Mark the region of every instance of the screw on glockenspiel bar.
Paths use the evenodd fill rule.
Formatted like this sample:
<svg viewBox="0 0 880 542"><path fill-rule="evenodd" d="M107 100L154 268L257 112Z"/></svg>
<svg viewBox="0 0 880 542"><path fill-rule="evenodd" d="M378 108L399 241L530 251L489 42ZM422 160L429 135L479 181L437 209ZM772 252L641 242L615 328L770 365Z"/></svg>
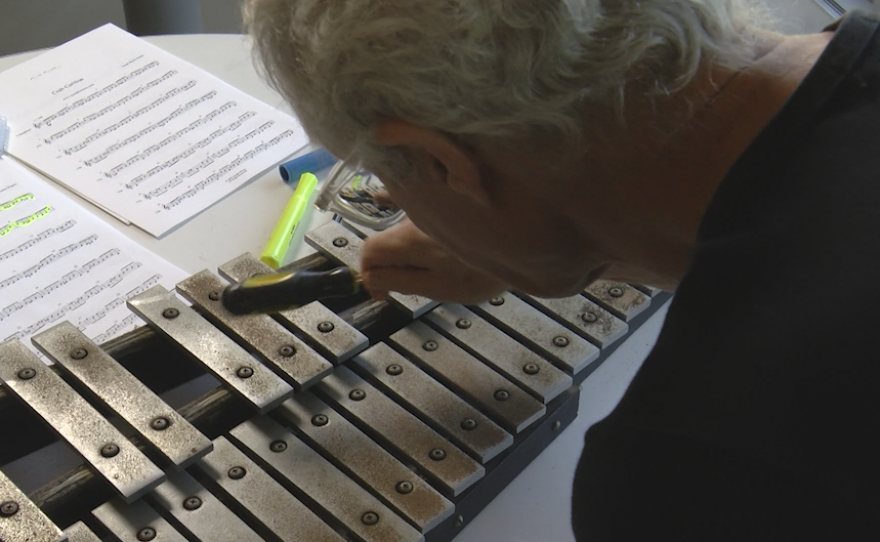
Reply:
<svg viewBox="0 0 880 542"><path fill-rule="evenodd" d="M559 430L562 424L561 421L558 420L554 422L551 427L552 431L556 431Z"/></svg>
<svg viewBox="0 0 880 542"><path fill-rule="evenodd" d="M19 371L17 375L19 379L24 380L30 380L36 376L36 371L31 368L26 368Z"/></svg>
<svg viewBox="0 0 880 542"><path fill-rule="evenodd" d="M150 426L153 430L159 431L163 431L170 427L171 423L169 419L164 417L157 417L151 421Z"/></svg>
<svg viewBox="0 0 880 542"><path fill-rule="evenodd" d="M179 316L180 313L178 309L171 307L172 308L167 308L162 312L162 316L167 319L173 319Z"/></svg>
<svg viewBox="0 0 880 542"><path fill-rule="evenodd" d="M187 497L183 502L183 507L187 510L192 511L196 510L202 506L203 502L199 497L195 496Z"/></svg>
<svg viewBox="0 0 880 542"><path fill-rule="evenodd" d="M137 536L137 540L143 542L147 542L151 541L155 539L157 535L157 531L150 527L145 527L138 531Z"/></svg>
<svg viewBox="0 0 880 542"><path fill-rule="evenodd" d="M463 319L459 319L456 323L456 326L461 329L469 329L472 325L471 321L465 318L461 318Z"/></svg>
<svg viewBox="0 0 880 542"><path fill-rule="evenodd" d="M454 527L458 528L462 526L464 522L464 519L462 515L458 515L460 516L457 516L454 522Z"/></svg>
<svg viewBox="0 0 880 542"><path fill-rule="evenodd" d="M440 461L446 458L447 454L444 450L439 448L434 448L429 453L429 458L435 461Z"/></svg>
<svg viewBox="0 0 880 542"><path fill-rule="evenodd" d="M386 372L390 375L395 376L402 374L403 370L403 369L400 365L396 364L391 364L386 368Z"/></svg>
<svg viewBox="0 0 880 542"><path fill-rule="evenodd" d="M14 515L19 511L20 507L18 503L13 501L7 501L0 504L0 516L5 517L10 517Z"/></svg>
<svg viewBox="0 0 880 542"><path fill-rule="evenodd" d="M426 351L435 351L438 349L439 345L434 341L429 340L424 343L423 342L422 348Z"/></svg>
<svg viewBox="0 0 880 542"><path fill-rule="evenodd" d="M246 473L246 469L240 466L236 466L229 469L227 473L229 478L235 480L239 480L245 477Z"/></svg>
<svg viewBox="0 0 880 542"><path fill-rule="evenodd" d="M335 328L334 324L328 321L321 321L317 326L318 331L322 333L328 333L334 330Z"/></svg>
<svg viewBox="0 0 880 542"><path fill-rule="evenodd" d="M326 425L329 423L329 419L326 415L318 414L312 417L311 422L314 426L321 427Z"/></svg>
<svg viewBox="0 0 880 542"><path fill-rule="evenodd" d="M335 247L340 248L344 247L348 245L348 240L344 238L340 237L333 239L332 243Z"/></svg>
<svg viewBox="0 0 880 542"><path fill-rule="evenodd" d="M287 450L288 446L286 442L282 440L276 440L271 443L269 447L271 451L275 453L279 453L283 452Z"/></svg>
<svg viewBox="0 0 880 542"><path fill-rule="evenodd" d="M529 375L535 375L539 373L540 369L538 365L534 363L530 363L523 366L523 372Z"/></svg>
<svg viewBox="0 0 880 542"><path fill-rule="evenodd" d="M285 345L280 347L278 351L279 355L283 357L290 357L295 356L296 350L293 346L289 345Z"/></svg>
<svg viewBox="0 0 880 542"><path fill-rule="evenodd" d="M379 521L379 516L376 512L368 511L362 515L361 521L365 525L371 526L376 525Z"/></svg>
<svg viewBox="0 0 880 542"><path fill-rule="evenodd" d="M494 306L500 306L504 304L505 300L503 297L499 296L490 299L489 303Z"/></svg>
<svg viewBox="0 0 880 542"><path fill-rule="evenodd" d="M507 401L510 397L510 393L506 390L502 389L498 389L494 394L494 398L498 401L500 402Z"/></svg>
<svg viewBox="0 0 880 542"><path fill-rule="evenodd" d="M208 294L208 298L213 301L219 301L221 297L221 296L220 292L211 292Z"/></svg>
<svg viewBox="0 0 880 542"><path fill-rule="evenodd" d="M253 376L254 372L252 368L245 366L239 368L236 372L237 376L242 379L247 379Z"/></svg>
<svg viewBox="0 0 880 542"><path fill-rule="evenodd" d="M82 360L88 356L88 351L83 348L78 348L70 351L69 357L74 360Z"/></svg>
<svg viewBox="0 0 880 542"><path fill-rule="evenodd" d="M477 423L474 419L466 418L460 423L460 427L464 430L469 431L476 429Z"/></svg>
<svg viewBox="0 0 880 542"><path fill-rule="evenodd" d="M412 483L407 481L401 481L396 484L395 488L398 493L403 494L408 494L412 492L414 487Z"/></svg>
<svg viewBox="0 0 880 542"><path fill-rule="evenodd" d="M553 342L554 346L560 347L565 347L569 345L569 340L567 337L561 336L556 336L558 337L554 337Z"/></svg>
<svg viewBox="0 0 880 542"><path fill-rule="evenodd" d="M118 455L120 451L120 447L112 443L111 443L102 447L100 451L101 455L105 458L112 458Z"/></svg>
<svg viewBox="0 0 880 542"><path fill-rule="evenodd" d="M622 288L618 287L613 287L608 290L608 294L612 297L618 298L623 296L624 292Z"/></svg>
<svg viewBox="0 0 880 542"><path fill-rule="evenodd" d="M366 395L365 391L361 389L355 389L350 392L349 396L352 400L356 401L360 401L364 399Z"/></svg>
<svg viewBox="0 0 880 542"><path fill-rule="evenodd" d="M598 316L592 312L589 312L589 311L582 314L581 318L584 322L589 323L594 323L598 320Z"/></svg>

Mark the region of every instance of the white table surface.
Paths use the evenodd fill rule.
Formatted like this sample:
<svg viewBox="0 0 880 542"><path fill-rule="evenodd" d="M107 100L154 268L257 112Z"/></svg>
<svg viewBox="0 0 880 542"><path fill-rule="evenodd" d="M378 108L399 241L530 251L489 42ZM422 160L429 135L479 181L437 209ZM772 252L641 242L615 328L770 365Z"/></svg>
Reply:
<svg viewBox="0 0 880 542"><path fill-rule="evenodd" d="M612 410L653 345L666 312L665 307L649 319L584 382L578 418L475 519L468 518L469 523L456 538L456 542L570 542L574 540L569 524L571 486L585 431ZM206 269L216 270L217 266L245 252L259 253L292 191L273 169L159 240L132 226L127 226L61 187L85 207L136 242L191 273ZM280 97L261 81L253 67L247 38L240 35L202 35L161 36L145 38L150 42L212 73L244 91L284 111L290 111ZM39 52L0 57L0 71L33 57ZM326 214L313 212L306 223L313 228L331 218ZM292 261L313 251L301 246L288 254L287 261Z"/></svg>

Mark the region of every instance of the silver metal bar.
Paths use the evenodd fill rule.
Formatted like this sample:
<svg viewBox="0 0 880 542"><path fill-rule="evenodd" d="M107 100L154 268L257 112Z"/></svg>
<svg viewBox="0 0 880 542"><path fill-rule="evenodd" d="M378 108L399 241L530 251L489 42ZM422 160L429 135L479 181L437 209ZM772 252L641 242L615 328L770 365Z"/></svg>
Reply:
<svg viewBox="0 0 880 542"><path fill-rule="evenodd" d="M256 354L298 390L307 388L328 374L332 370L332 366L328 361L268 315L258 314L236 316L224 308L221 301L221 294L227 285L221 278L206 270L192 276L176 285L176 290L211 317L215 325L244 342L246 348Z"/></svg>
<svg viewBox="0 0 880 542"><path fill-rule="evenodd" d="M267 412L291 396L294 389L279 377L185 304L172 293L159 286L154 287L128 300L129 307L155 329L178 344L232 390L260 412Z"/></svg>
<svg viewBox="0 0 880 542"><path fill-rule="evenodd" d="M556 318L578 334L600 347L604 348L625 336L628 330L627 324L585 297L580 295L566 298L554 299L536 298L524 295L522 299L543 311L550 316Z"/></svg>
<svg viewBox="0 0 880 542"><path fill-rule="evenodd" d="M446 303L438 307L424 318L432 323L460 346L474 354L528 391L546 404L572 386L572 378L532 351L527 348L462 305Z"/></svg>
<svg viewBox="0 0 880 542"><path fill-rule="evenodd" d="M66 529L65 529L64 533L67 537L69 542L102 542L82 521L78 521Z"/></svg>
<svg viewBox="0 0 880 542"><path fill-rule="evenodd" d="M438 434L432 429L343 365L337 368L332 375L323 380L316 389L326 396L328 400L349 412L363 424L362 429L372 432L418 466L426 473L441 484L443 492L448 496L456 496L485 476L485 468Z"/></svg>
<svg viewBox="0 0 880 542"><path fill-rule="evenodd" d="M418 528L424 534L454 513L454 505L426 482L374 441L310 392L303 392L284 403L274 411L298 429L299 433L314 447L319 448L333 459L334 464L373 490L387 504Z"/></svg>
<svg viewBox="0 0 880 542"><path fill-rule="evenodd" d="M503 293L489 300L474 306L473 310L506 332L537 351L571 374L577 374L600 356L600 350L591 343L510 293Z"/></svg>
<svg viewBox="0 0 880 542"><path fill-rule="evenodd" d="M122 542L141 542L145 540L152 542L187 542L186 538L178 532L155 510L142 500L127 504L115 499L100 506L92 511L92 515L100 521L112 535Z"/></svg>
<svg viewBox="0 0 880 542"><path fill-rule="evenodd" d="M185 471L169 476L167 481L153 491L152 496L157 507L168 511L185 529L199 540L214 542L262 542L263 539L213 495Z"/></svg>
<svg viewBox="0 0 880 542"><path fill-rule="evenodd" d="M415 362L427 372L471 401L507 430L518 433L542 417L546 411L546 407L513 383L445 337L425 324L417 321L393 334L389 340L408 353Z"/></svg>
<svg viewBox="0 0 880 542"><path fill-rule="evenodd" d="M512 445L514 437L458 396L384 343L379 343L354 358L354 362L368 372L374 380L380 382L383 388L396 396L402 403L410 406L421 419L452 440L484 464Z"/></svg>
<svg viewBox="0 0 880 542"><path fill-rule="evenodd" d="M320 302L316 301L305 306L279 312L278 317L282 324L293 328L295 332L301 333L306 341L336 364L346 361L370 345L367 337L339 317ZM253 276L275 272L274 270L251 254L247 253L219 266L220 275L232 282L240 283Z"/></svg>
<svg viewBox="0 0 880 542"><path fill-rule="evenodd" d="M424 540L421 534L374 497L287 430L264 415L252 419L234 428L230 433L237 441L246 446L279 475L283 477L332 515L346 528L366 542L420 542Z"/></svg>
<svg viewBox="0 0 880 542"><path fill-rule="evenodd" d="M326 256L339 262L359 272L360 264L361 249L363 242L357 235L340 224L331 221L309 232L305 236L306 242ZM433 309L438 303L422 296L408 295L392 292L389 296L389 300L415 319Z"/></svg>
<svg viewBox="0 0 880 542"><path fill-rule="evenodd" d="M212 447L210 440L86 336L73 324L65 322L32 337L32 342L66 372L82 383L106 405L131 426L177 468L181 469L210 451Z"/></svg>
<svg viewBox="0 0 880 542"><path fill-rule="evenodd" d="M0 540L13 542L18 541L41 542L62 542L68 539L67 535L60 530L13 482L0 471Z"/></svg>
<svg viewBox="0 0 880 542"><path fill-rule="evenodd" d="M196 464L198 468L210 477L224 493L239 503L259 522L284 542L344 542L344 538L258 466L224 437L220 437L214 440L214 451Z"/></svg>
<svg viewBox="0 0 880 542"><path fill-rule="evenodd" d="M63 438L102 476L129 502L138 498L158 485L164 478L164 473L145 456L123 435L65 382L19 341L10 341L0 345L0 380L6 383L8 389L21 399L55 430Z"/></svg>
<svg viewBox="0 0 880 542"><path fill-rule="evenodd" d="M631 284L632 287L647 295L652 298L658 294L662 292L662 290L654 287L636 284Z"/></svg>
<svg viewBox="0 0 880 542"><path fill-rule="evenodd" d="M631 286L625 283L606 280L596 280L584 290L583 294L625 322L629 322L636 316L649 307L651 302L650 297Z"/></svg>

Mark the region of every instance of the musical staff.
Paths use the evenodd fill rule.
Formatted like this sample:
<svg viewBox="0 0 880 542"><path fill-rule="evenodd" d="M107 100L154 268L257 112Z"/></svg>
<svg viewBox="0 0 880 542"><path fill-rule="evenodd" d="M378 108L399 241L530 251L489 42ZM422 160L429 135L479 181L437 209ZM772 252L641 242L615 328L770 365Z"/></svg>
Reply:
<svg viewBox="0 0 880 542"><path fill-rule="evenodd" d="M1 238L9 234L16 229L27 226L38 220L47 216L54 210L51 207L47 206L33 214L7 224L0 228L0 238Z"/></svg>
<svg viewBox="0 0 880 542"><path fill-rule="evenodd" d="M99 238L94 234L78 242L68 245L42 259L36 264L23 271L4 280L0 281L0 290L17 282L26 278L30 278L38 272L44 269L77 250L92 244Z"/></svg>
<svg viewBox="0 0 880 542"><path fill-rule="evenodd" d="M21 202L33 199L35 197L31 194L24 194L10 201L4 203L0 203L0 212L7 211L11 209Z"/></svg>

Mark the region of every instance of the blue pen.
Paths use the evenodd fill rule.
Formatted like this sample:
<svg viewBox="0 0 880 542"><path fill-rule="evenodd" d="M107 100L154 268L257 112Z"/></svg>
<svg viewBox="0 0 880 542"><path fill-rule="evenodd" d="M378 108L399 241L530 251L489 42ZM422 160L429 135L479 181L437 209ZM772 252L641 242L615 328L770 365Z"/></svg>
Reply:
<svg viewBox="0 0 880 542"><path fill-rule="evenodd" d="M323 148L321 148L282 164L279 168L282 179L288 183L297 181L303 173L313 173L329 167L335 164L338 160Z"/></svg>

